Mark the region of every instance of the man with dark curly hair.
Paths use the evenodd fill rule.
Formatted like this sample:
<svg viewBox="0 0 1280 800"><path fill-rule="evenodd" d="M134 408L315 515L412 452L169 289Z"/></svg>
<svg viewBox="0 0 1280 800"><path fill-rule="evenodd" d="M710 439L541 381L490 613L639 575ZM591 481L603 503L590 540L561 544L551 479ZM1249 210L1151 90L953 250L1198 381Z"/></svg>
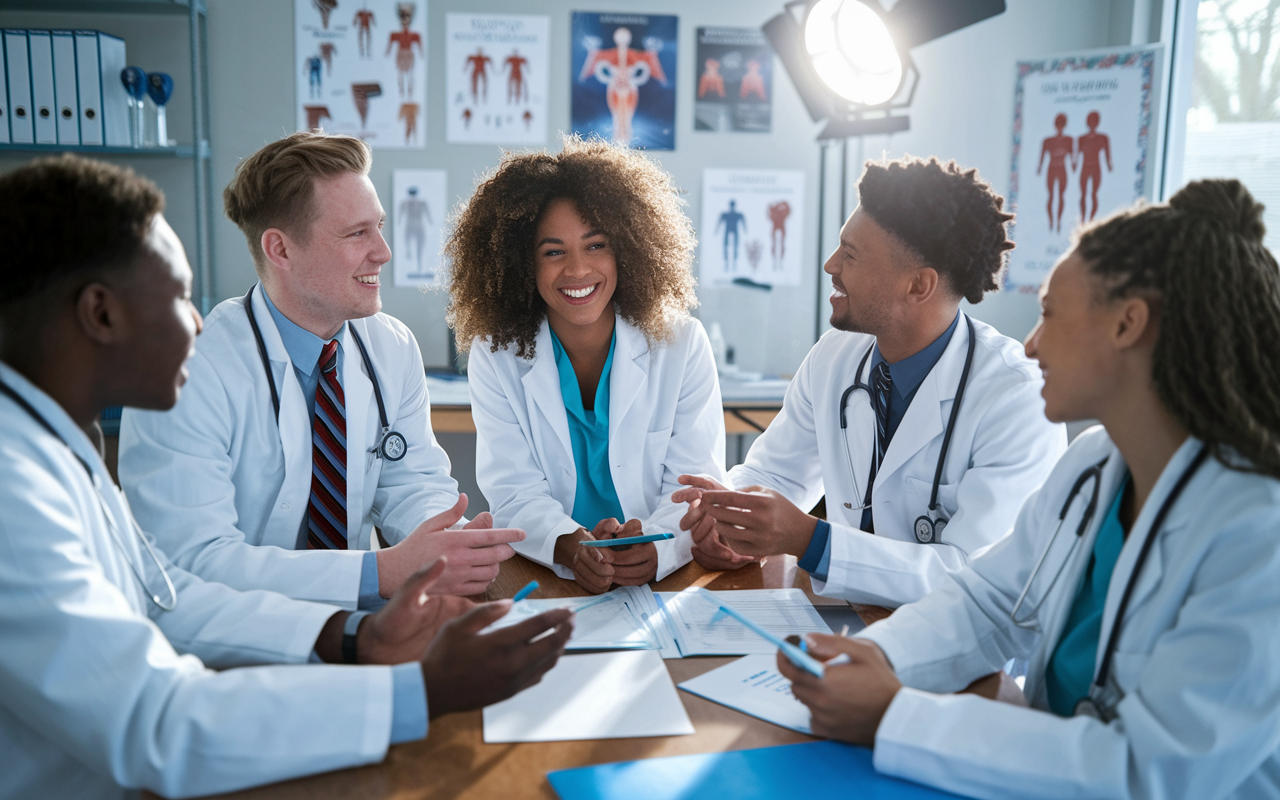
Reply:
<svg viewBox="0 0 1280 800"><path fill-rule="evenodd" d="M690 504L681 526L692 530L694 558L708 568L732 568L766 555L789 552L813 577L815 591L860 603L892 607L920 599L976 552L1008 532L1023 501L1044 479L1066 445L1064 429L1044 419L1040 373L1015 342L958 310L962 298L975 304L996 287L1009 243L1002 198L972 171L948 161L908 159L882 164L869 163L859 184L860 204L840 231L840 245L823 266L832 279L830 331L811 350L788 388L782 412L751 448L745 463L730 471L730 490L694 475L680 478L689 487L674 498ZM827 520L805 514L826 493Z"/></svg>
<svg viewBox="0 0 1280 800"><path fill-rule="evenodd" d="M691 537L677 527L683 507L670 501L682 473L697 472L710 481L725 480L723 414L716 371L706 333L687 312L695 303L692 272L693 232L669 176L640 153L598 140L567 139L561 153L510 154L479 187L460 216L445 251L452 262L450 319L462 349L470 349L469 376L477 439L477 478L498 524L524 528L529 538L514 545L516 551L595 592L663 577L691 560ZM633 545L621 550L581 546L582 541L648 534L675 534L674 539Z"/></svg>

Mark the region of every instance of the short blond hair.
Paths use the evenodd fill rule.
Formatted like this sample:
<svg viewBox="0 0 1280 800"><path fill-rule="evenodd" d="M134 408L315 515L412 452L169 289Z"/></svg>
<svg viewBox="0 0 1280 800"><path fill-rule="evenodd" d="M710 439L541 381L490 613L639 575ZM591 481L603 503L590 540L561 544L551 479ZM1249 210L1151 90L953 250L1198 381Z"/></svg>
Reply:
<svg viewBox="0 0 1280 800"><path fill-rule="evenodd" d="M244 232L259 276L263 274L266 258L261 246L262 233L271 228L277 228L304 242L309 235L311 225L318 213L314 199L316 180L335 177L348 173L367 175L371 166L371 150L360 138L312 131L294 133L267 145L239 163L235 175L223 193L226 216Z"/></svg>

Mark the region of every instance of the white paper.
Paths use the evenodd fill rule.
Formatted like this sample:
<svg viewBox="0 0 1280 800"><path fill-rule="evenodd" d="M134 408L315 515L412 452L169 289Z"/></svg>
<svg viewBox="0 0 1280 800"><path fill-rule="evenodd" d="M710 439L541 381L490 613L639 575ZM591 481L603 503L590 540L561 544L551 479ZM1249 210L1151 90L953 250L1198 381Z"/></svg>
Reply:
<svg viewBox="0 0 1280 800"><path fill-rule="evenodd" d="M547 46L550 18L546 16L449 13L446 17L446 140L451 143L476 144L540 144L546 142L547 126L548 65Z"/></svg>
<svg viewBox="0 0 1280 800"><path fill-rule="evenodd" d="M490 743L581 740L683 735L694 734L694 729L659 654L650 650L564 655L539 683L510 699L483 709L484 741Z"/></svg>
<svg viewBox="0 0 1280 800"><path fill-rule="evenodd" d="M780 726L811 735L809 709L795 698L791 691L791 684L777 669L775 655L750 655L682 683L679 688L704 698Z"/></svg>
<svg viewBox="0 0 1280 800"><path fill-rule="evenodd" d="M800 285L802 272L801 256L804 209L804 172L795 170L705 169L703 183L699 259L702 282L715 284L744 283L750 285Z"/></svg>
<svg viewBox="0 0 1280 800"><path fill-rule="evenodd" d="M510 612L485 630L494 630L516 624L551 609L568 608L575 612L574 630L566 650L629 650L641 649L662 650L665 646L678 654L662 620L654 594L648 585L619 587L606 594L590 597L554 598L530 598L517 603Z"/></svg>
<svg viewBox="0 0 1280 800"><path fill-rule="evenodd" d="M301 131L319 127L328 132L356 135L378 149L425 149L425 131L427 66L427 0L360 0L350 3L333 0L295 0L295 43L297 126Z"/></svg>
<svg viewBox="0 0 1280 800"><path fill-rule="evenodd" d="M659 603L663 606L671 635L683 656L769 654L776 652L774 646L737 621L722 614L716 618L717 608L692 591L655 593ZM832 633L830 629L801 589L724 590L712 594L766 629L782 638L793 634Z"/></svg>
<svg viewBox="0 0 1280 800"><path fill-rule="evenodd" d="M443 273L440 262L441 232L445 214L447 172L443 170L398 169L393 171L392 201L386 212L391 224L393 236L394 283L395 287L417 287L440 284Z"/></svg>

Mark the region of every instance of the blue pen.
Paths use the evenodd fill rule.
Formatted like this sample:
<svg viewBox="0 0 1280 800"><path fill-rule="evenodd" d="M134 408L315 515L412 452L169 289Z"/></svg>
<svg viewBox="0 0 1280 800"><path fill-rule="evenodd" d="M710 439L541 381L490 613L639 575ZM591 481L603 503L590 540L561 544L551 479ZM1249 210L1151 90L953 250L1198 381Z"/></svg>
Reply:
<svg viewBox="0 0 1280 800"><path fill-rule="evenodd" d="M823 677L824 667L822 663L796 646L789 643L756 623L730 606L721 601L707 590L698 587L693 589L700 597L716 606L718 610L712 621L721 614L730 616L764 639L780 649L795 666L819 678Z"/></svg>
<svg viewBox="0 0 1280 800"><path fill-rule="evenodd" d="M521 601L530 595L534 591L539 588L539 583L535 580L529 582L514 595L513 599L513 603Z"/></svg>

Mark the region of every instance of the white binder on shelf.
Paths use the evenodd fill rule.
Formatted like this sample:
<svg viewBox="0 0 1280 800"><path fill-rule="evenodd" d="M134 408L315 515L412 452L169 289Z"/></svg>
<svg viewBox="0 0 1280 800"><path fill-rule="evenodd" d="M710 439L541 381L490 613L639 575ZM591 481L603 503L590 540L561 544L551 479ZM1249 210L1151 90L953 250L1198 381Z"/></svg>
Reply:
<svg viewBox="0 0 1280 800"><path fill-rule="evenodd" d="M36 144L57 144L57 118L54 86L52 44L50 31L46 30L28 30L29 63L31 72L32 96L32 109L35 139Z"/></svg>
<svg viewBox="0 0 1280 800"><path fill-rule="evenodd" d="M129 97L120 76L127 65L125 43L123 39L101 32L97 32L101 87L102 118L105 144L109 146L127 147L132 145L129 122Z"/></svg>
<svg viewBox="0 0 1280 800"><path fill-rule="evenodd" d="M81 143L85 145L104 145L101 106L101 77L98 52L98 35L96 31L76 30L74 34L76 48L77 76L77 86L80 108L79 123Z"/></svg>
<svg viewBox="0 0 1280 800"><path fill-rule="evenodd" d="M56 112L57 142L63 145L80 145L79 114L74 33L66 30L51 30L53 61L53 74Z"/></svg>
<svg viewBox="0 0 1280 800"><path fill-rule="evenodd" d="M9 112L7 80L0 78L0 144L10 143ZM0 67L6 66L4 39L6 39L0 31Z"/></svg>
<svg viewBox="0 0 1280 800"><path fill-rule="evenodd" d="M10 113L10 139L13 144L34 144L34 129L32 121L31 90L27 32L23 30L6 29L4 33L7 83Z"/></svg>

